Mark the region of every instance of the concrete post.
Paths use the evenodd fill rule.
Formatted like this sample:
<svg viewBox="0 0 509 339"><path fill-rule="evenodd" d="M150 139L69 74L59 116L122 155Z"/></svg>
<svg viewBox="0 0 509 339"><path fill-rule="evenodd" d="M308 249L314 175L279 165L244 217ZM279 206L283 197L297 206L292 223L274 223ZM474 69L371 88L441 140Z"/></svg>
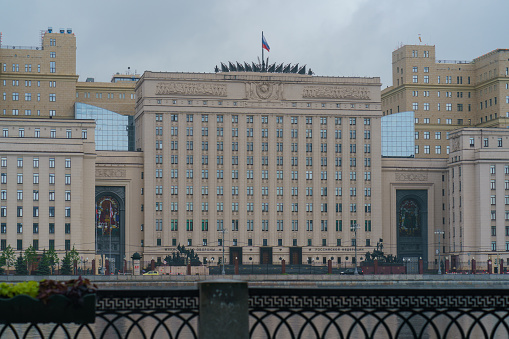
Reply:
<svg viewBox="0 0 509 339"><path fill-rule="evenodd" d="M286 272L286 264L284 258L282 261L282 274L285 274Z"/></svg>
<svg viewBox="0 0 509 339"><path fill-rule="evenodd" d="M140 259L134 259L133 262L133 275L138 276L141 274L140 269Z"/></svg>
<svg viewBox="0 0 509 339"><path fill-rule="evenodd" d="M472 270L472 274L476 274L476 261L477 260L473 259L471 261Z"/></svg>
<svg viewBox="0 0 509 339"><path fill-rule="evenodd" d="M199 283L199 288L200 296L198 334L200 339L225 339L234 338L249 339L248 298L248 289L247 282L243 282L230 280L217 280L215 281Z"/></svg>

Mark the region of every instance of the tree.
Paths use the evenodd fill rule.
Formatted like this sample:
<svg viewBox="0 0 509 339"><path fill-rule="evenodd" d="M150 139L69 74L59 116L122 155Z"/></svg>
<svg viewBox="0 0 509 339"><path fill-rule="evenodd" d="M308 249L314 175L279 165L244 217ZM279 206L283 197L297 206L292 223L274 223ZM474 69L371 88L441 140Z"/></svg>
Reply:
<svg viewBox="0 0 509 339"><path fill-rule="evenodd" d="M66 253L63 259L62 260L61 273L65 275L70 275L73 273L73 269L71 265L71 257L69 252L66 252Z"/></svg>
<svg viewBox="0 0 509 339"><path fill-rule="evenodd" d="M50 248L46 253L47 257L48 257L51 271L50 275L54 273L55 265L58 263L59 259L57 254L54 248Z"/></svg>
<svg viewBox="0 0 509 339"><path fill-rule="evenodd" d="M38 268L36 272L37 275L50 275L51 273L50 264L51 266L50 258L45 250L43 253L38 265Z"/></svg>
<svg viewBox="0 0 509 339"><path fill-rule="evenodd" d="M74 265L80 261L80 257L78 251L76 250L74 244L73 247L71 251L69 253L71 264L74 271Z"/></svg>
<svg viewBox="0 0 509 339"><path fill-rule="evenodd" d="M7 266L8 270L7 269L7 274L9 274L9 270L11 266L15 263L15 259L16 260L14 251L10 244L2 251L2 253L0 257L3 264Z"/></svg>
<svg viewBox="0 0 509 339"><path fill-rule="evenodd" d="M15 264L15 269L16 275L28 275L27 264L26 260L23 256L22 252L20 252L20 253Z"/></svg>
<svg viewBox="0 0 509 339"><path fill-rule="evenodd" d="M30 274L32 270L34 264L37 258L37 254L35 250L31 244L25 251L25 260L27 264L28 275L29 274Z"/></svg>

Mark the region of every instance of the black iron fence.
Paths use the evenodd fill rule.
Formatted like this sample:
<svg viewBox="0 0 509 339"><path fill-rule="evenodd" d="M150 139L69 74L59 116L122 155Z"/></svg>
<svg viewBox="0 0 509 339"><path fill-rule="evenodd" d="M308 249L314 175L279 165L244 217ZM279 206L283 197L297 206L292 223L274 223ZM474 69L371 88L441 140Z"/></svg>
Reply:
<svg viewBox="0 0 509 339"><path fill-rule="evenodd" d="M96 319L94 324L0 324L1 338L166 338L217 338L219 334L224 339L224 332L229 333L231 338L450 338L509 338L509 290L484 288L468 290L459 288L453 289L400 288L396 289L374 289L358 288L344 289L248 288L245 282L222 282L224 289L215 284L209 292L202 285L199 289L145 290L105 290L98 292ZM233 296L233 292L223 293L236 284L244 284L247 295L245 299L237 295L222 302L215 301ZM208 303L207 318L215 321L203 323L199 313L204 303ZM237 328L243 317L247 318L247 328ZM234 305L237 300L247 300L247 305ZM210 305L218 308L218 312L210 312Z"/></svg>

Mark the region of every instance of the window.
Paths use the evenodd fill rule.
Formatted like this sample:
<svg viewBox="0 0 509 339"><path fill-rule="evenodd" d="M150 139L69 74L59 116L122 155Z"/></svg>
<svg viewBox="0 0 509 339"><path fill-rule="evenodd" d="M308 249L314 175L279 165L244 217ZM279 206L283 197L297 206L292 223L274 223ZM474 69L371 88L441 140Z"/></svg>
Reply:
<svg viewBox="0 0 509 339"><path fill-rule="evenodd" d="M52 61L50 63L50 73L56 73L56 62Z"/></svg>

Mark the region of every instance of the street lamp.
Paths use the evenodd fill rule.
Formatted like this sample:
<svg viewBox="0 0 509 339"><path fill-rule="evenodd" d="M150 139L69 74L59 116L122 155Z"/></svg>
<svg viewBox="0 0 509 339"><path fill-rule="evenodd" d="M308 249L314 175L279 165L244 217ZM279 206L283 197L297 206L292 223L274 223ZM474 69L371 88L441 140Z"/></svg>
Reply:
<svg viewBox="0 0 509 339"><path fill-rule="evenodd" d="M358 275L357 264L357 229L361 228L359 224L351 224L351 231L354 231L355 247L355 262L354 275Z"/></svg>
<svg viewBox="0 0 509 339"><path fill-rule="evenodd" d="M445 232L441 230L437 230L433 233L439 235L439 245L437 250L438 256L438 273L439 275L442 274L441 270L440 253L440 243L441 237L444 233Z"/></svg>

